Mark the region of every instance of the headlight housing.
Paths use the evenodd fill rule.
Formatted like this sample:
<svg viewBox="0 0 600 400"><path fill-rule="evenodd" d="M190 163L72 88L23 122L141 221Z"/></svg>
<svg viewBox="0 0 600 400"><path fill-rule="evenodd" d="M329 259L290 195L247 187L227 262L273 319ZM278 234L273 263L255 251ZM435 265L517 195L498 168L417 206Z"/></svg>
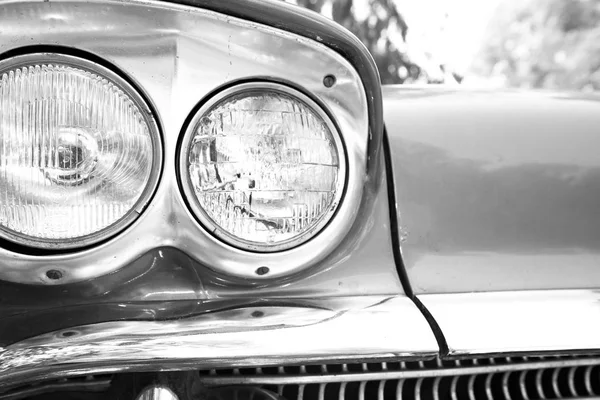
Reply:
<svg viewBox="0 0 600 400"><path fill-rule="evenodd" d="M346 163L341 139L333 122L322 108L314 101L300 92L284 85L265 82L256 82L237 85L218 93L202 106L193 117L183 138L180 166L184 192L195 214L204 226L216 236L234 246L245 250L271 252L289 249L307 241L319 232L333 216L341 199L346 177Z"/></svg>
<svg viewBox="0 0 600 400"><path fill-rule="evenodd" d="M107 68L82 58L50 53L40 53L10 58L0 63L0 235L10 240L35 247L61 249L85 246L102 240L122 229L137 216L149 199L156 185L161 163L161 148L158 129L149 108L138 92L129 84Z"/></svg>

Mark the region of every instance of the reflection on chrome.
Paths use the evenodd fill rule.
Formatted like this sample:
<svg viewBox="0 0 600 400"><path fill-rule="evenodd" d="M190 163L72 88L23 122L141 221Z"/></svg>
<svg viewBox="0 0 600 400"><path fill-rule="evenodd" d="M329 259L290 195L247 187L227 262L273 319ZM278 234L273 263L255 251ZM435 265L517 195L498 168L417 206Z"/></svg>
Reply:
<svg viewBox="0 0 600 400"><path fill-rule="evenodd" d="M139 394L136 400L179 400L179 397L169 388L165 386L154 385L146 388Z"/></svg>
<svg viewBox="0 0 600 400"><path fill-rule="evenodd" d="M185 249L194 260L237 279L267 280L285 277L313 266L335 251L345 252L340 258L355 250L352 244L341 244L344 238L365 224L352 224L364 215L359 208L362 204L367 161L369 119L365 89L357 72L340 54L320 43L280 30L201 9L154 1L125 2L103 0L95 2L75 1L39 2L35 1L3 2L0 17L2 52L24 47L54 43L94 54L112 64L135 81L155 108L164 139L163 178L157 188L150 207L137 218L136 223L113 240L83 252L41 257L0 249L0 279L25 283L57 285L82 281L113 272L156 247L169 246ZM344 200L322 232L329 240L309 241L298 247L276 253L264 254L239 250L217 239L192 218L182 196L176 178L177 139L188 118L201 100L224 85L235 82L256 80L259 76L293 83L322 103L339 128L347 151L347 183ZM62 270L61 281L50 281L44 276L49 265ZM336 84L329 89L322 84L324 73L336 73ZM263 266L268 268L268 274L259 275L254 271Z"/></svg>
<svg viewBox="0 0 600 400"><path fill-rule="evenodd" d="M370 360L398 358L431 357L438 353L437 344L428 324L408 297L361 296L352 298L334 298L314 300L311 307L262 307L240 308L178 320L153 322L149 321L135 322L130 321L110 322L70 328L67 335L59 331L26 340L7 347L0 354L0 387L31 380L115 372L179 369L202 366L206 368L215 367L312 363L330 360L338 362L361 359Z"/></svg>
<svg viewBox="0 0 600 400"><path fill-rule="evenodd" d="M521 291L418 295L419 299L429 311L440 327L448 344L450 355L457 355L532 352L533 353L581 350L594 353L600 351L600 292L593 290L549 290L545 291Z"/></svg>

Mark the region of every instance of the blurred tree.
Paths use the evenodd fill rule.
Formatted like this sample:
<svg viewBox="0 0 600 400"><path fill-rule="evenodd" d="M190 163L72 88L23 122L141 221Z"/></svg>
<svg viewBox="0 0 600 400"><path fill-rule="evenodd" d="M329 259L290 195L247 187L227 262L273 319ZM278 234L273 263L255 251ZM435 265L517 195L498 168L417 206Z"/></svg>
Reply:
<svg viewBox="0 0 600 400"><path fill-rule="evenodd" d="M600 0L521 0L502 3L489 25L480 51L472 68L476 75L499 79L507 86L514 87L583 90L600 90Z"/></svg>
<svg viewBox="0 0 600 400"><path fill-rule="evenodd" d="M325 14L351 31L366 45L375 60L384 84L395 84L423 80L430 81L425 70L420 66L410 60L406 53L406 37L408 30L408 25L396 6L394 0L292 0L292 2L318 12Z"/></svg>

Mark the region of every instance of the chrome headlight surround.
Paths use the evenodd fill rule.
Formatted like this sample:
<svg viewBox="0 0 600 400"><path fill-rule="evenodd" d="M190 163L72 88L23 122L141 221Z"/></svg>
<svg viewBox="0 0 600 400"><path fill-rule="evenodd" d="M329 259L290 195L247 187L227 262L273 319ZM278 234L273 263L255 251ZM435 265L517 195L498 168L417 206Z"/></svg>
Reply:
<svg viewBox="0 0 600 400"><path fill-rule="evenodd" d="M93 74L115 86L119 90L136 106L147 127L152 146L151 170L144 188L139 195L133 206L121 217L111 224L95 232L78 237L63 239L47 239L30 236L0 225L0 238L19 244L23 244L29 247L50 250L70 250L88 246L104 241L116 235L134 222L148 203L157 187L162 166L162 155L163 157L161 135L152 110L138 89L109 68L83 57L69 55L58 51L52 52L26 53L0 60L0 77L4 72L37 65L40 66L47 65L71 67L82 72Z"/></svg>
<svg viewBox="0 0 600 400"><path fill-rule="evenodd" d="M0 279L29 284L57 285L84 281L117 271L147 253L162 246L178 248L196 261L212 278L244 285L268 285L273 288L289 281L295 287L314 287L315 280L298 277L326 276L325 289L346 281L346 267L354 260L364 260L364 248L372 241L365 236L374 229L371 208L381 181L380 177L369 178L370 171L376 172L380 165L379 151L382 129L380 85L373 61L357 39L330 21L282 2L256 2L256 8L240 9L238 3L227 0L188 6L150 0L142 2L84 2L75 7L69 2L40 3L27 1L6 3L7 12L0 16L4 32L0 41L0 54L21 52L33 45L52 51L59 45L69 54L92 54L134 81L151 105L161 129L164 150L161 174L169 178L160 180L150 204L126 229L97 245L60 254L33 254L14 248L0 248ZM334 120L344 141L347 160L347 177L343 201L334 216L316 238L294 248L274 253L254 253L227 245L201 227L185 202L177 175L179 162L176 158L183 128L202 99L232 83L253 81L259 79L290 83L325 106ZM68 21L57 22L56 9L59 5L68 8ZM374 274L389 267L387 263L372 264ZM61 278L55 280L46 275L49 270L59 270ZM335 85L324 84L324 76L335 75ZM275 27L282 17L287 21L285 29ZM376 284L367 282L361 291ZM352 292L354 288L346 285L345 292ZM141 42L139 37L152 38Z"/></svg>
<svg viewBox="0 0 600 400"><path fill-rule="evenodd" d="M321 105L300 91L283 84L266 81L257 81L234 85L222 90L205 101L195 113L186 128L181 145L179 160L179 175L186 200L193 213L205 229L226 243L244 250L263 252L271 252L284 251L303 244L317 236L333 217L341 203L347 179L346 168L347 163L344 144L340 133L331 117ZM306 106L326 125L334 143L338 161L337 180L335 185L334 194L329 206L310 228L291 238L272 245L250 241L236 236L217 224L200 203L193 187L188 167L188 162L193 138L200 120L213 110L230 98L248 93L261 94L275 94L280 93L293 99Z"/></svg>

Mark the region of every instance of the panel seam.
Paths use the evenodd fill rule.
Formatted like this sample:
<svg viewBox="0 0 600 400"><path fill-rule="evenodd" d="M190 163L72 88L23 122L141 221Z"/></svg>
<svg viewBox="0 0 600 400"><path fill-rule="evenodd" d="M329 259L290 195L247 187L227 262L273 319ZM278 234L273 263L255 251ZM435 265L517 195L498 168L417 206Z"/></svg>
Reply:
<svg viewBox="0 0 600 400"><path fill-rule="evenodd" d="M399 222L395 189L394 176L389 139L386 126L384 127L383 138L383 150L386 172L388 199L393 256L395 263L398 275L405 293L413 302L420 311L432 330L438 344L440 352L440 357L446 357L449 353L448 345L445 337L438 323L430 312L414 293L402 258L400 243Z"/></svg>

